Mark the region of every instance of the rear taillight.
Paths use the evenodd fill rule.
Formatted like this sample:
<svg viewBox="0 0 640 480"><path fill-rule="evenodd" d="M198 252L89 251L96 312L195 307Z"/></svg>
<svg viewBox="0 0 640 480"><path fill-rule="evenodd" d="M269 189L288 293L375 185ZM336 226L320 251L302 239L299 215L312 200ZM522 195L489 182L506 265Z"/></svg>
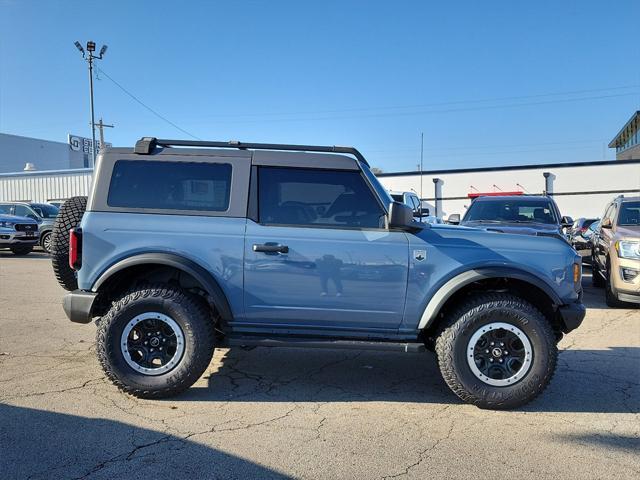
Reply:
<svg viewBox="0 0 640 480"><path fill-rule="evenodd" d="M74 228L70 230L69 245L69 264L70 268L74 270L78 270L81 268L82 258L82 230L79 228Z"/></svg>

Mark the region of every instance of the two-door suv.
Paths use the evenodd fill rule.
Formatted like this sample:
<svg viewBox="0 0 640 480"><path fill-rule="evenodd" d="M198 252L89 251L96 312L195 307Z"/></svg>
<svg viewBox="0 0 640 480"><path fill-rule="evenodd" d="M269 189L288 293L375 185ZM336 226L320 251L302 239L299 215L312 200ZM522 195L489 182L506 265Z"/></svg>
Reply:
<svg viewBox="0 0 640 480"><path fill-rule="evenodd" d="M52 264L61 285L72 291L64 297L64 311L73 322L88 323L97 318L97 355L107 376L122 390L138 397L157 398L177 394L192 385L209 366L214 348L244 345L377 349L406 351L435 350L445 383L462 399L483 408L512 408L528 402L546 387L556 367L558 339L580 325L583 317L580 256L563 240L552 237L519 236L476 229L414 222L411 207L394 201L373 174L364 158L355 148L227 142L174 141L143 137L133 149L111 148L99 156L90 198L74 197L64 204L54 230Z"/></svg>

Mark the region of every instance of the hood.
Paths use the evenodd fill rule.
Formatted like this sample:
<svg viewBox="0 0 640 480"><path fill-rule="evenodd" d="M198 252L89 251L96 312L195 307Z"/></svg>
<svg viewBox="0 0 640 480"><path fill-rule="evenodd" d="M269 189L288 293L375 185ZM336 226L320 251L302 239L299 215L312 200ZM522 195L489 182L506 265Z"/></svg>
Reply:
<svg viewBox="0 0 640 480"><path fill-rule="evenodd" d="M485 229L483 230L494 231L504 233L531 235L546 235L561 234L560 225L536 223L512 223L508 222L490 223L479 221L468 221L463 223L464 226Z"/></svg>
<svg viewBox="0 0 640 480"><path fill-rule="evenodd" d="M522 234L521 231L515 232L507 232L505 227L499 233L498 228L491 229L449 225L429 225L425 228L415 232L415 236L436 247L447 249L469 249L474 250L478 249L491 256L502 256L504 252L520 252L526 262L533 262L531 255L538 253L556 254L573 258L576 254L564 237L560 235L556 229L548 228L543 232L531 229L531 234Z"/></svg>
<svg viewBox="0 0 640 480"><path fill-rule="evenodd" d="M636 226L617 226L616 231L616 237L620 238L640 239L640 225Z"/></svg>
<svg viewBox="0 0 640 480"><path fill-rule="evenodd" d="M37 224L37 222L31 218L11 215L1 214L0 215L0 222L24 223L35 224Z"/></svg>

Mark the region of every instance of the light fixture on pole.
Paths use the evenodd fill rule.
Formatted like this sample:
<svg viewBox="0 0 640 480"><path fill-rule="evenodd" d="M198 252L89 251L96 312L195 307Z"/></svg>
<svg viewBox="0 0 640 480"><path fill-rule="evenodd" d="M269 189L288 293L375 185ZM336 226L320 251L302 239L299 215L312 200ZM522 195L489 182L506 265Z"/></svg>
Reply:
<svg viewBox="0 0 640 480"><path fill-rule="evenodd" d="M80 43L77 40L74 44L88 63L89 67L90 93L91 128L92 130L92 166L96 165L95 164L97 147L96 142L94 103L93 86L93 61L102 59L107 49L107 45L102 46L98 55L94 55L96 48L96 43L92 41L88 41L86 44L86 52Z"/></svg>

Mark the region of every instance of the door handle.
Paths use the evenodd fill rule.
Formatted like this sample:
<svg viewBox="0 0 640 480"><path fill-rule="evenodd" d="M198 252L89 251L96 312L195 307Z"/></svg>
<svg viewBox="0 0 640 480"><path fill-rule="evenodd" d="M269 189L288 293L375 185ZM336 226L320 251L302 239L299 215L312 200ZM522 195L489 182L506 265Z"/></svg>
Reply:
<svg viewBox="0 0 640 480"><path fill-rule="evenodd" d="M272 253L270 254L279 253L289 253L289 246L269 242L264 244L253 244L253 251L255 252Z"/></svg>

